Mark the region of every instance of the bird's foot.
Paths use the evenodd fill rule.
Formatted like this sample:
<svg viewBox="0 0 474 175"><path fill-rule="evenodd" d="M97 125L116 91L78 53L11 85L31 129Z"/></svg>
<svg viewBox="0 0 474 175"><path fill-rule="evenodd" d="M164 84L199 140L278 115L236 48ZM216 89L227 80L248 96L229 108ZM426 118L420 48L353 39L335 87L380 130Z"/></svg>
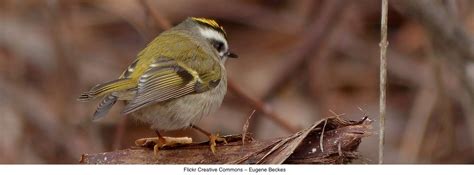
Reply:
<svg viewBox="0 0 474 175"><path fill-rule="evenodd" d="M223 137L219 136L219 133L215 134L211 134L207 137L209 137L209 142L210 148L213 154L217 153L216 152L216 148L217 144L216 142L224 143L227 144L227 140Z"/></svg>
<svg viewBox="0 0 474 175"><path fill-rule="evenodd" d="M153 146L154 151L154 155L157 155L160 149L164 147L173 147L178 145L182 145L191 144L192 142L192 138L188 137L152 137L150 138L142 138L135 141L135 145L142 147L149 147Z"/></svg>

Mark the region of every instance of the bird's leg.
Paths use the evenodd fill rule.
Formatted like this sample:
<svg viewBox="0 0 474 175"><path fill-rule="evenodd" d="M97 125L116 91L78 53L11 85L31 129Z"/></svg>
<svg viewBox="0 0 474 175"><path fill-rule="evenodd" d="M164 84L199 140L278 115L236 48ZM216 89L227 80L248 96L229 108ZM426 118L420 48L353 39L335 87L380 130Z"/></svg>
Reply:
<svg viewBox="0 0 474 175"><path fill-rule="evenodd" d="M208 136L209 140L210 148L213 153L217 152L216 151L216 142L224 142L226 144L228 143L224 137L220 137L218 133L216 134L212 134L209 132L205 131L205 130L194 125L191 125L192 128L195 129L200 132L207 136Z"/></svg>
<svg viewBox="0 0 474 175"><path fill-rule="evenodd" d="M157 135L157 137L147 138L142 138L135 141L135 144L138 146L147 147L153 145L154 151L154 153L156 156L160 148L167 147L172 147L177 145L190 144L192 143L192 138L188 137L164 137L158 132L160 131L154 130Z"/></svg>

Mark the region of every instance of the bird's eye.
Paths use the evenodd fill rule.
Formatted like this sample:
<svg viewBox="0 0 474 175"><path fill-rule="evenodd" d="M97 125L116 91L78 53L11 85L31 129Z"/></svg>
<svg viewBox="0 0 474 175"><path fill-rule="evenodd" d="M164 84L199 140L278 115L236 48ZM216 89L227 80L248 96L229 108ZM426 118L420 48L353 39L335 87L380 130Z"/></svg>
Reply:
<svg viewBox="0 0 474 175"><path fill-rule="evenodd" d="M224 43L223 43L219 41L214 40L213 42L212 40L212 44L215 49L219 52L220 52L224 49L223 46L224 48Z"/></svg>

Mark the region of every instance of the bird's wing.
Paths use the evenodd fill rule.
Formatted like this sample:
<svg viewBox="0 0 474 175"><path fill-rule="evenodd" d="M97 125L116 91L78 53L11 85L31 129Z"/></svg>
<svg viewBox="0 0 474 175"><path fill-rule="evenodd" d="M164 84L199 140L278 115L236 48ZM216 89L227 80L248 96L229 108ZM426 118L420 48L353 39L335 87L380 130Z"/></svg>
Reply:
<svg viewBox="0 0 474 175"><path fill-rule="evenodd" d="M201 81L197 73L180 65L179 63L172 59L166 58L159 58L139 77L137 89L135 97L127 104L123 112L125 114L133 112L151 103L162 102L167 100L181 97L188 94L195 93L197 87L201 86Z"/></svg>

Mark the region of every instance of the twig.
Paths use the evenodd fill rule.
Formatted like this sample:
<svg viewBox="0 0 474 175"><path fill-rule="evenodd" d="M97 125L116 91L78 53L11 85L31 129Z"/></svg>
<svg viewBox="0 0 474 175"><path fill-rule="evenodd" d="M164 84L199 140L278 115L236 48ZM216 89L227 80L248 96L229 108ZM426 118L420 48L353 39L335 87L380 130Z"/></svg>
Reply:
<svg viewBox="0 0 474 175"><path fill-rule="evenodd" d="M381 40L379 45L380 47L380 97L379 101L380 109L380 120L379 147L379 164L383 164L384 151L383 153L384 147L384 138L385 126L386 104L386 95L387 73L387 64L386 51L388 46L387 35L387 27L388 5L388 0L382 0L381 13Z"/></svg>
<svg viewBox="0 0 474 175"><path fill-rule="evenodd" d="M321 152L324 152L323 143L324 134L327 122L327 119L326 119L323 126L321 133L320 140L320 144ZM341 114L338 114L332 110L329 110L329 112L330 112L335 116L330 116L333 117L340 117L345 115L345 113Z"/></svg>
<svg viewBox="0 0 474 175"><path fill-rule="evenodd" d="M329 110L329 112L330 112L334 115L330 117L340 117L345 115L345 113L339 114L338 114L332 110Z"/></svg>
<svg viewBox="0 0 474 175"><path fill-rule="evenodd" d="M246 137L248 131L249 123L250 125L250 120L254 114L255 114L256 110L253 110L252 113L251 113L243 127L242 140L242 145L246 144L245 143Z"/></svg>
<svg viewBox="0 0 474 175"><path fill-rule="evenodd" d="M368 116L366 111L360 107L358 106L357 108L363 113L364 117L367 117Z"/></svg>
<svg viewBox="0 0 474 175"><path fill-rule="evenodd" d="M327 122L327 120L325 120L321 133L320 140L320 146L321 152L324 152L323 141L324 134Z"/></svg>

